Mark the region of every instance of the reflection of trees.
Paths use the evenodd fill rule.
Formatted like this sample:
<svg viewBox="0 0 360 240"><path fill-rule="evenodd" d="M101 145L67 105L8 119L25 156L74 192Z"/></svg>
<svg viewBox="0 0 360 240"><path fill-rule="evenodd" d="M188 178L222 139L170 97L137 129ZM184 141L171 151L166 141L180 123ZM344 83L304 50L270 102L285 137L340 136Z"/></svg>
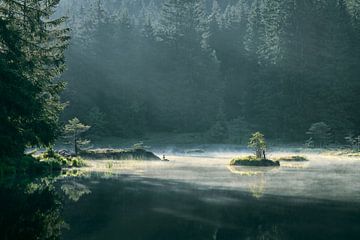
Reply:
<svg viewBox="0 0 360 240"><path fill-rule="evenodd" d="M0 239L6 240L21 239L28 240L37 239L48 240L60 239L61 231L66 225L61 217L62 205L61 198L56 192L50 181L44 179L38 183L22 184L14 186L0 186Z"/></svg>
<svg viewBox="0 0 360 240"><path fill-rule="evenodd" d="M85 185L72 181L62 185L61 188L65 194L69 199L74 201L76 202L85 194L90 194L91 192Z"/></svg>
<svg viewBox="0 0 360 240"><path fill-rule="evenodd" d="M281 230L278 226L274 225L266 227L260 226L258 228L258 232L256 238L258 240L279 240L284 239L283 234Z"/></svg>
<svg viewBox="0 0 360 240"><path fill-rule="evenodd" d="M255 179L255 183L251 184L249 184L249 189L253 197L257 199L261 198L263 195L265 190L266 182L264 175L264 173L257 175Z"/></svg>
<svg viewBox="0 0 360 240"><path fill-rule="evenodd" d="M254 198L258 199L262 197L264 193L266 185L266 183L265 174L271 172L278 171L278 167L258 167L228 166L228 168L232 173L240 175L248 178L251 179L251 183L249 183L249 191L252 195Z"/></svg>

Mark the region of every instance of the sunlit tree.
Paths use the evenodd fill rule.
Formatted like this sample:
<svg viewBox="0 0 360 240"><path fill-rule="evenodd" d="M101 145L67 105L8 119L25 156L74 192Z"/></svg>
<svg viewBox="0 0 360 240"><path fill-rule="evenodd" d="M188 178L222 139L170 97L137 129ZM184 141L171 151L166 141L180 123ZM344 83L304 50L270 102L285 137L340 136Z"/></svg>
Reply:
<svg viewBox="0 0 360 240"><path fill-rule="evenodd" d="M88 126L80 122L78 118L74 118L70 120L69 120L64 129L65 137L66 137L72 140L72 143L74 147L74 152L76 157L81 149L82 151L82 147L88 145L90 142L90 140L80 138L81 134L89 130L91 126Z"/></svg>
<svg viewBox="0 0 360 240"><path fill-rule="evenodd" d="M263 153L266 149L267 145L263 134L259 132L255 132L257 133L253 133L249 140L248 147L254 150L257 158L262 158L263 154Z"/></svg>

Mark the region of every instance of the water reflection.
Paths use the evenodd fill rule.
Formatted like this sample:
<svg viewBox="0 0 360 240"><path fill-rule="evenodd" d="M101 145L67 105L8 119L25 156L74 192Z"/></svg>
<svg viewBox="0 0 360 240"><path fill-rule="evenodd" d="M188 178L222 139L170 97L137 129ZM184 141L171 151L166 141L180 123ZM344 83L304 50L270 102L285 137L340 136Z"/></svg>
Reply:
<svg viewBox="0 0 360 240"><path fill-rule="evenodd" d="M242 176L253 176L264 175L265 173L276 172L280 169L277 167L253 167L241 166L237 166L229 165L227 167L231 173L238 174Z"/></svg>
<svg viewBox="0 0 360 240"><path fill-rule="evenodd" d="M275 173L278 171L278 167L254 167L234 166L228 166L229 171L234 174L237 174L241 176L245 176L248 177L248 189L252 196L257 199L260 199L264 194L266 186L266 173Z"/></svg>
<svg viewBox="0 0 360 240"><path fill-rule="evenodd" d="M61 187L61 188L67 197L71 200L75 202L77 202L82 196L86 194L90 194L91 192L88 187L82 184L78 183L74 181L68 181L70 182L64 183Z"/></svg>
<svg viewBox="0 0 360 240"><path fill-rule="evenodd" d="M89 187L92 193L86 195L78 201L67 204L64 215L72 228L64 232L63 239L164 239L279 239L357 239L360 229L354 227L360 222L360 211L359 204L340 202L274 196L266 195L266 173L250 177L253 185L249 184L249 192L216 189L210 187L158 179L154 179L131 175L112 175L112 177L96 174L87 178L77 179L78 183Z"/></svg>
<svg viewBox="0 0 360 240"><path fill-rule="evenodd" d="M99 173L77 171L68 171L59 176L36 179L3 181L0 185L0 239L57 239L72 240L153 239L157 240L198 239L247 239L252 240L279 239L358 239L360 231L357 227L360 222L360 204L356 202L322 200L304 197L269 195L273 178L279 175L278 168L248 168L234 167L228 170L222 165L219 169L230 175L234 182L245 187L223 188L175 180L109 172ZM289 177L294 173L289 171Z"/></svg>
<svg viewBox="0 0 360 240"><path fill-rule="evenodd" d="M33 181L10 184L1 184L0 189L0 239L8 240L21 239L60 239L61 231L67 226L64 221L62 215L62 203L60 195L58 195L50 179L46 178L43 178L39 180Z"/></svg>
<svg viewBox="0 0 360 240"><path fill-rule="evenodd" d="M83 195L92 193L87 186L78 183L74 181L65 181L58 186L58 181L67 179L70 176L84 176L83 173L71 171L71 172L66 171L62 175L54 176L50 176L35 178L27 176L23 176L16 178L4 178L0 179L0 239L5 240L27 240L38 239L45 240L49 239L53 240L60 239L64 229L69 229L69 225L64 221L63 214L64 200L68 199L75 202L79 200Z"/></svg>
<svg viewBox="0 0 360 240"><path fill-rule="evenodd" d="M264 174L261 174L255 181L255 183L249 185L249 189L252 194L253 197L257 199L260 199L264 194L266 183L265 177Z"/></svg>

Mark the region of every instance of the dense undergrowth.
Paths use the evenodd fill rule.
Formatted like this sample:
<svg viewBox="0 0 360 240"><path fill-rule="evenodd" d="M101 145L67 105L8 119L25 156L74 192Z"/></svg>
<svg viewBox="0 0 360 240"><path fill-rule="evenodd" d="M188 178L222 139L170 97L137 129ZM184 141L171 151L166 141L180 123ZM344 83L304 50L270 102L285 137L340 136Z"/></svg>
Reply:
<svg viewBox="0 0 360 240"><path fill-rule="evenodd" d="M1 159L0 164L0 176L15 174L26 174L33 175L47 173L60 172L64 168L80 167L85 166L84 160L79 157L65 157L55 152L51 149L50 149L39 155L30 154L26 154L22 156L14 158L5 158Z"/></svg>

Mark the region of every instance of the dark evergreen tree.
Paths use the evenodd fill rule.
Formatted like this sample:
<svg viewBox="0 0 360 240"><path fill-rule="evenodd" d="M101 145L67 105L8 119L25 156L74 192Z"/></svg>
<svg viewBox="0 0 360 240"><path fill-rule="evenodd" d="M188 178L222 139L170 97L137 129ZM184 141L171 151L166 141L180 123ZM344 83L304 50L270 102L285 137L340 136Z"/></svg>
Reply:
<svg viewBox="0 0 360 240"><path fill-rule="evenodd" d="M0 5L0 74L1 78L0 85L0 156L17 156L22 155L26 146L45 145L52 144L58 133L58 116L63 107L59 99L59 94L65 84L56 79L64 69L64 51L67 46L69 37L67 28L63 27L64 18L52 18L55 7L59 4L58 0L19 1L7 0Z"/></svg>

